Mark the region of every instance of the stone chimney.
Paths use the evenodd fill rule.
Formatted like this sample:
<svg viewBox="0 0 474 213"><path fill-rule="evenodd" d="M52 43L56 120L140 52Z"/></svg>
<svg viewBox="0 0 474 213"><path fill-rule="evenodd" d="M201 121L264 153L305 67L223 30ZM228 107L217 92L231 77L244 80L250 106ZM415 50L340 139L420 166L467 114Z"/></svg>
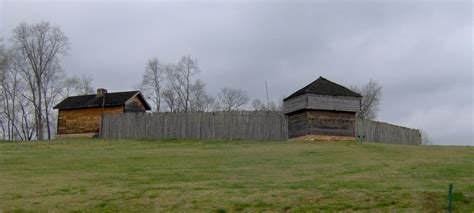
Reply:
<svg viewBox="0 0 474 213"><path fill-rule="evenodd" d="M97 91L97 97L101 97L105 96L106 93L107 95L107 90L103 88L98 88Z"/></svg>

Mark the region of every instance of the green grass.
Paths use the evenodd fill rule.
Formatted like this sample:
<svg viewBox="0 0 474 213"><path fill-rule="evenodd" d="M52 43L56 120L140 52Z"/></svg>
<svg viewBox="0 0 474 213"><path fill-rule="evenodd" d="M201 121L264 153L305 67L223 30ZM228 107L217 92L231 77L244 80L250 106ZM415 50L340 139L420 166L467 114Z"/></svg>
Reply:
<svg viewBox="0 0 474 213"><path fill-rule="evenodd" d="M449 182L454 184L455 210L461 212L474 212L474 147L453 147L390 145L350 142L269 142L247 141L109 141L86 139L70 139L35 143L0 143L0 212L47 211L127 211L246 212L263 211L284 212L327 211L417 211L430 212L445 211L447 207L447 191Z"/></svg>

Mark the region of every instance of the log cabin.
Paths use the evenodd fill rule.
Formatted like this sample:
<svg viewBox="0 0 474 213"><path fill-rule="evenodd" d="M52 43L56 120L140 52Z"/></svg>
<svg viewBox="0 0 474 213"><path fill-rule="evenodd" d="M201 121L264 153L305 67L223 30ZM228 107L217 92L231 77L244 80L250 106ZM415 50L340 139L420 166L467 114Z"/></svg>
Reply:
<svg viewBox="0 0 474 213"><path fill-rule="evenodd" d="M361 110L361 95L343 86L328 80L320 76L318 79L290 95L283 100L284 113L288 116L288 137L293 140L355 140L356 122L356 114Z"/></svg>
<svg viewBox="0 0 474 213"><path fill-rule="evenodd" d="M106 89L98 88L96 94L89 95L73 96L66 98L53 108L58 110L57 131L57 137L92 137L97 136L100 130L101 119L101 115L105 113L118 113L141 112L145 112L152 109L140 91L131 91L108 93Z"/></svg>

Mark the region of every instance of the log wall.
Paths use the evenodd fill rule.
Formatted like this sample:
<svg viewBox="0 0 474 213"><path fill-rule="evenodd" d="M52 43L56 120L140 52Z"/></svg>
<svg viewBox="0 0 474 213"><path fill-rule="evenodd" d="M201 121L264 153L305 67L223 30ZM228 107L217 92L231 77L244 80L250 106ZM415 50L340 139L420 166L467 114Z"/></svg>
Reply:
<svg viewBox="0 0 474 213"><path fill-rule="evenodd" d="M325 111L315 110L311 110L307 112L308 116L309 128L309 133L313 135L339 136L355 137L355 133L356 117L354 112Z"/></svg>
<svg viewBox="0 0 474 213"><path fill-rule="evenodd" d="M330 111L318 110L302 110L288 114L288 130L289 138L291 138L308 135L342 136L355 137L355 131L356 119L355 112Z"/></svg>
<svg viewBox="0 0 474 213"><path fill-rule="evenodd" d="M294 97L290 99L284 101L283 103L284 113L287 114L298 111L302 109L304 109L308 106L308 102L307 95L299 95L301 96Z"/></svg>
<svg viewBox="0 0 474 213"><path fill-rule="evenodd" d="M123 107L119 106L120 107L107 107L103 108L101 107L91 108L69 109L60 109L58 112L58 121L57 134L61 137L60 135L69 134L99 133L101 118L101 113L118 113L123 112Z"/></svg>
<svg viewBox="0 0 474 213"><path fill-rule="evenodd" d="M288 114L294 112L304 109L321 110L341 111L348 112L359 112L361 107L361 99L356 97L334 96L311 94L307 93L284 101L283 108L284 106L284 113Z"/></svg>
<svg viewBox="0 0 474 213"><path fill-rule="evenodd" d="M307 111L301 110L300 111L291 113L287 115L288 117L288 134L289 138L292 138L309 134L309 127Z"/></svg>
<svg viewBox="0 0 474 213"><path fill-rule="evenodd" d="M311 94L306 94L308 98L308 109L321 110L343 111L346 112L359 112L361 107L361 99L356 97L336 96L321 95Z"/></svg>

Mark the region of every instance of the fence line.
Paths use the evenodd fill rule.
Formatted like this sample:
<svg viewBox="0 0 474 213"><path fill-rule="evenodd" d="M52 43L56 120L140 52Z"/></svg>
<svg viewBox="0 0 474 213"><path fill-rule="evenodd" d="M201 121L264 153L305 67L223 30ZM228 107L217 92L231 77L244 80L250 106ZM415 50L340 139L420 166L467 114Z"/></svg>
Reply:
<svg viewBox="0 0 474 213"><path fill-rule="evenodd" d="M237 139L260 140L286 140L288 136L286 116L282 112L268 111L243 111L241 112L214 112L166 113L142 113L104 114L102 117L102 124L100 136L107 139L137 139L141 138L160 139L176 138L177 139Z"/></svg>
<svg viewBox="0 0 474 213"><path fill-rule="evenodd" d="M103 114L101 123L100 136L106 139L139 139L143 138L156 139L167 139L171 138L182 139L235 139L258 140L288 140L288 134L287 118L282 112L270 111L243 111L241 112L206 112L172 113L168 112L160 113L121 113ZM393 144L412 144L417 145L421 144L421 135L419 130L404 127L381 122L362 119L357 119L356 124L356 139L359 141L364 141Z"/></svg>
<svg viewBox="0 0 474 213"><path fill-rule="evenodd" d="M404 144L421 145L421 135L419 130L390 124L382 122L375 121L363 119L357 119L356 128L356 137L358 141L365 141L382 143L393 144Z"/></svg>

